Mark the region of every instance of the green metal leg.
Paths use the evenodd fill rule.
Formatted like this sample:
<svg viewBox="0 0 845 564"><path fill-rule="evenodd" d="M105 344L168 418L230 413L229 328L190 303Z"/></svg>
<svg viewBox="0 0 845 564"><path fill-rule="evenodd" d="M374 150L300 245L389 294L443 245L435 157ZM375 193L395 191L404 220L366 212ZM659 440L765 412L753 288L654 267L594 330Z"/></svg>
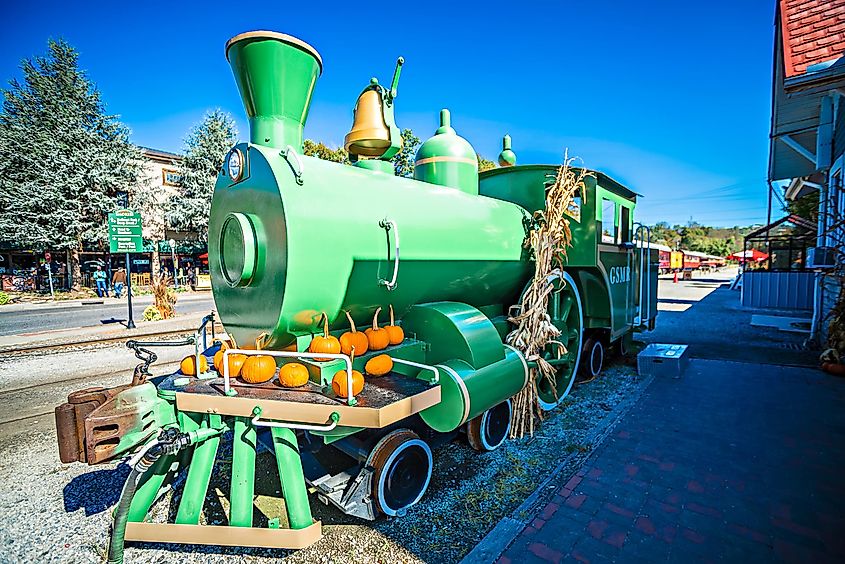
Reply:
<svg viewBox="0 0 845 564"><path fill-rule="evenodd" d="M176 457L168 455L160 458L146 475L147 479L140 484L132 500L128 514L128 522L142 522L145 518L159 491L163 483L175 458Z"/></svg>
<svg viewBox="0 0 845 564"><path fill-rule="evenodd" d="M192 458L175 522L179 524L198 524L200 515L205 499L220 440L219 434L203 442L196 447ZM219 427L221 423L221 416L210 414L203 427Z"/></svg>
<svg viewBox="0 0 845 564"><path fill-rule="evenodd" d="M305 481L295 433L291 429L271 427L274 447L282 488L282 492L287 510L290 529L302 529L313 524Z"/></svg>
<svg viewBox="0 0 845 564"><path fill-rule="evenodd" d="M253 522L253 506L256 448L256 430L251 424L249 418L235 417L234 429L230 499L230 517L229 522L230 526L251 527Z"/></svg>

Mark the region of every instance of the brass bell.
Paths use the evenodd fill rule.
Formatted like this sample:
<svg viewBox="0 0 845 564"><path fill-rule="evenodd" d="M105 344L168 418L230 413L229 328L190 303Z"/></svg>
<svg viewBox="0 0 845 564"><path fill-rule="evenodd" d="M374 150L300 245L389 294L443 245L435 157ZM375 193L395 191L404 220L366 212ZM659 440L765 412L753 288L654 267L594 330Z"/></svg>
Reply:
<svg viewBox="0 0 845 564"><path fill-rule="evenodd" d="M366 89L359 97L354 110L354 117L352 129L345 137L344 147L350 154L368 157L380 157L391 145L390 131L385 121L382 109L383 101L379 89Z"/></svg>
<svg viewBox="0 0 845 564"><path fill-rule="evenodd" d="M394 113L395 100L401 68L405 60L399 56L396 66L390 88L382 87L376 78L372 78L369 84L359 96L354 109L353 125L351 131L345 136L344 146L354 161L359 157L379 158L386 161L394 156L402 147L402 139L400 131L395 122Z"/></svg>

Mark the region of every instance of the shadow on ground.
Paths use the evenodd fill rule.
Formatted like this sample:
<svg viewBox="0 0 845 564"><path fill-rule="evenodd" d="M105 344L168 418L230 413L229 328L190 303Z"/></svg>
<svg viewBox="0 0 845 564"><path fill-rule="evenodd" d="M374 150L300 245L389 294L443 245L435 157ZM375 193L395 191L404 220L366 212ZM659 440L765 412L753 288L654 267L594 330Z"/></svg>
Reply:
<svg viewBox="0 0 845 564"><path fill-rule="evenodd" d="M82 474L71 480L63 489L64 508L66 512L73 512L84 508L85 515L90 516L106 511L117 503L124 484L129 473L129 466L122 464L114 468L97 470Z"/></svg>

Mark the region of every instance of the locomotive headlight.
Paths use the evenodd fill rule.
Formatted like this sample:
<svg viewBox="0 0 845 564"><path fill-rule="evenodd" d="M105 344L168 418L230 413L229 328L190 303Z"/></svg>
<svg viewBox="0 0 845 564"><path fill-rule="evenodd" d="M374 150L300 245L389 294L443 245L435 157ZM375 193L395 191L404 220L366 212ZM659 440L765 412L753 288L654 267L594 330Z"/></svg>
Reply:
<svg viewBox="0 0 845 564"><path fill-rule="evenodd" d="M237 149L232 149L227 158L227 166L230 177L234 181L240 180L243 172L243 160L241 152Z"/></svg>

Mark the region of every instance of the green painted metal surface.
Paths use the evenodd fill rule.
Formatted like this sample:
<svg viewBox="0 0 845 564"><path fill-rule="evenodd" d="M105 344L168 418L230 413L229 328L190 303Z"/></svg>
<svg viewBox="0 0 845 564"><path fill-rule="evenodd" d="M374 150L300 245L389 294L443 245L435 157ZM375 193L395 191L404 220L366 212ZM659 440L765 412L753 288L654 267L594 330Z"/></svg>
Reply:
<svg viewBox="0 0 845 564"><path fill-rule="evenodd" d="M150 508L155 500L159 491L165 480L176 457L169 455L165 455L158 459L151 469L143 476L141 481L132 500L128 514L128 522L142 522L146 517Z"/></svg>
<svg viewBox="0 0 845 564"><path fill-rule="evenodd" d="M360 328L365 326L376 307L393 304L400 318L413 304L450 299L476 305L513 303L531 271L531 264L523 260L524 210L510 203L308 157L302 157L304 185L297 185L290 165L270 148L239 145L249 163L250 177L231 187L223 173L214 192L209 231L209 261L215 299L222 322L238 343L250 343L263 332L271 332L270 349L288 345L299 335L316 332L321 312L326 311L335 329L347 326L341 309L349 309ZM224 223L233 212L247 216L256 241L254 273L247 285L231 287L223 273L224 265L237 261L244 235L223 230ZM392 278L394 266L395 230L389 236L379 223L386 218L395 221L400 235L400 257L396 289L390 290L378 281Z"/></svg>
<svg viewBox="0 0 845 564"><path fill-rule="evenodd" d="M145 442L159 430L166 426L176 424L176 417L173 405L165 399L160 398L154 384L148 382L142 385L130 387L120 392L115 398L115 409L127 412L133 412L137 414L136 427L125 431L120 438L114 452L115 456L125 453Z"/></svg>
<svg viewBox="0 0 845 564"><path fill-rule="evenodd" d="M421 181L457 189L472 195L478 194L478 167L477 154L467 140L459 136L451 126L450 112L445 109L440 112L440 126L432 137L425 141L419 148L415 158L414 178Z"/></svg>
<svg viewBox="0 0 845 564"><path fill-rule="evenodd" d="M406 332L428 343L428 349L426 353L426 364L436 364L452 359L462 359L475 368L481 368L504 358L502 343L499 335L491 321L477 309L464 303L452 302L435 302L413 306L403 320L403 326Z"/></svg>
<svg viewBox="0 0 845 564"><path fill-rule="evenodd" d="M256 432L249 418L241 417L236 417L234 423L232 457L232 469L230 491L230 515L229 522L230 526L251 527L253 523L253 505L255 474L255 463L257 443Z"/></svg>
<svg viewBox="0 0 845 564"><path fill-rule="evenodd" d="M438 365L441 369L440 383L441 389L441 402L422 411L420 415L424 422L437 431L446 432L454 430L467 421L516 394L526 383L526 368L519 354L509 348L504 348L504 359L476 370L466 361L459 359L448 360Z"/></svg>
<svg viewBox="0 0 845 564"><path fill-rule="evenodd" d="M313 523L310 507L298 446L297 438L292 429L272 427L271 431L279 475L289 523L290 529L301 529L309 526Z"/></svg>
<svg viewBox="0 0 845 564"><path fill-rule="evenodd" d="M181 500L177 512L175 523L180 524L198 524L208 487L220 440L219 434L203 442L195 447L184 486ZM203 419L202 428L219 428L222 424L220 415L210 414Z"/></svg>
<svg viewBox="0 0 845 564"><path fill-rule="evenodd" d="M291 41L278 34L266 36L245 34L236 38L227 46L226 55L232 69L250 123L250 139L252 143L280 149L290 145L297 151L302 151L302 130L307 117L315 84L321 72L321 63L313 53L297 40Z"/></svg>

